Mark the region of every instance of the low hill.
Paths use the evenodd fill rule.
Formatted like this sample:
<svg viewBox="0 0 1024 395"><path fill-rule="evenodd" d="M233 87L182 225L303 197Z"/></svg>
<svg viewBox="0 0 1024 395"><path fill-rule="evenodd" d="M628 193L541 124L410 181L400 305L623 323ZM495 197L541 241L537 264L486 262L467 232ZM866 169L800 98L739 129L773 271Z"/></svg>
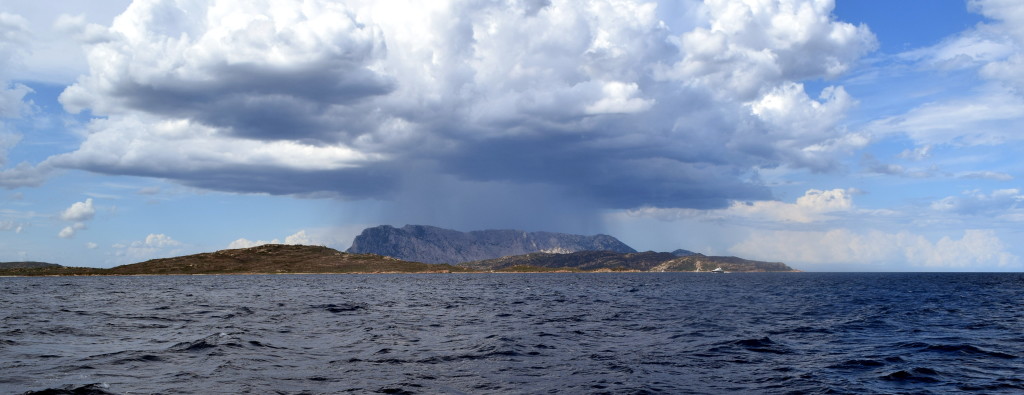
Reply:
<svg viewBox="0 0 1024 395"><path fill-rule="evenodd" d="M22 261L20 262L0 262L0 270L7 269L25 269L48 268L53 268L62 267L61 265L50 263L30 261Z"/></svg>
<svg viewBox="0 0 1024 395"><path fill-rule="evenodd" d="M353 241L352 245L347 251L351 253L369 253L387 256L405 260L430 263L455 263L481 260L539 252L613 251L623 253L632 253L637 251L612 236L598 234L590 236L548 232L528 232L517 230L488 230L465 232L423 225L407 225L401 228L383 225L366 229Z"/></svg>
<svg viewBox="0 0 1024 395"><path fill-rule="evenodd" d="M609 270L624 270L662 272L698 272L711 271L720 267L724 270L732 272L778 272L797 271L782 263L755 261L735 257L707 256L700 254L693 254L680 257L673 253L658 252L618 253L606 251L582 251L564 254L550 253L536 253L463 263L459 265L477 270L500 271L517 267L534 267L556 269L572 269L588 271Z"/></svg>
<svg viewBox="0 0 1024 395"><path fill-rule="evenodd" d="M466 271L465 268L405 261L373 254L355 254L338 251L327 247L316 246L268 244L249 248L223 250L211 253L206 253L170 258L156 259L143 262L115 267L107 270L107 274L216 274L239 273L372 273L395 272L437 272Z"/></svg>

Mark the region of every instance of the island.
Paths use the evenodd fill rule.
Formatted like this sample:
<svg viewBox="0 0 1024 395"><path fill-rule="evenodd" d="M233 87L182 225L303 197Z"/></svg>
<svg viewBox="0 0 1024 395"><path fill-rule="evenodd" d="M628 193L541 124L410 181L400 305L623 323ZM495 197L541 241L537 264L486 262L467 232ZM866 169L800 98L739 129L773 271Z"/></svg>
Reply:
<svg viewBox="0 0 1024 395"><path fill-rule="evenodd" d="M569 253L533 253L487 260L454 264L413 262L376 254L343 252L324 246L267 244L248 248L222 250L214 252L151 260L108 268L70 267L53 264L19 265L0 265L0 276L65 276L88 275L173 275L234 274L394 273L470 273L493 272L661 272L666 271L709 272L717 267L732 272L797 271L781 263L752 261L731 257L716 257L693 254L680 257L671 253L622 253L611 251L581 251Z"/></svg>

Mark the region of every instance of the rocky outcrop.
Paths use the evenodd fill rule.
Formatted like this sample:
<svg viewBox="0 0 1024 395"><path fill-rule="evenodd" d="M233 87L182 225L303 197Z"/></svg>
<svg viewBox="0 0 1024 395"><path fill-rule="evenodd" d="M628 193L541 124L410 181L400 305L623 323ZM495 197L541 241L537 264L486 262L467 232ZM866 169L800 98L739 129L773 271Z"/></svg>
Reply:
<svg viewBox="0 0 1024 395"><path fill-rule="evenodd" d="M365 229L353 242L347 253L369 253L387 256L409 261L429 263L454 263L474 261L539 252L566 253L581 251L611 251L621 253L633 253L637 251L611 236L601 235L586 236L571 234L544 232L528 232L516 230L489 230L466 232L421 225L407 225L401 228L385 225Z"/></svg>

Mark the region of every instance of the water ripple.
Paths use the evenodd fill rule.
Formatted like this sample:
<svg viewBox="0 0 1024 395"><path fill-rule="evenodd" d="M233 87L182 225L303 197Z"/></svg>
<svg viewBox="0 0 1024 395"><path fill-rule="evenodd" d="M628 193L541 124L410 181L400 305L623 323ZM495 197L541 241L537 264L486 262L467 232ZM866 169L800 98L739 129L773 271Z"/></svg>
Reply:
<svg viewBox="0 0 1024 395"><path fill-rule="evenodd" d="M278 393L282 394L327 393L637 393L1019 393L1024 390L1024 304L1024 274L828 274L802 273L706 275L687 273L626 273L610 274L289 275L285 276L182 276L0 279L0 336L0 393Z"/></svg>

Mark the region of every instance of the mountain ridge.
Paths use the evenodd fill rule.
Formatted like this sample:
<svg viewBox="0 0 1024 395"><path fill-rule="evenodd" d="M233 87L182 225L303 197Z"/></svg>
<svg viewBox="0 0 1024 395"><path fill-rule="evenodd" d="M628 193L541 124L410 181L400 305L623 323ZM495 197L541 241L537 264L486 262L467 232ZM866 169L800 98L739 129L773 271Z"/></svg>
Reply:
<svg viewBox="0 0 1024 395"><path fill-rule="evenodd" d="M415 262L434 263L455 263L475 261L544 251L563 253L582 251L612 251L624 253L633 253L637 251L612 236L601 234L588 236L553 232L530 232L519 230L482 230L466 232L425 225L408 225L398 228L388 225L381 225L365 229L354 239L352 245L346 252L353 253L372 253Z"/></svg>

